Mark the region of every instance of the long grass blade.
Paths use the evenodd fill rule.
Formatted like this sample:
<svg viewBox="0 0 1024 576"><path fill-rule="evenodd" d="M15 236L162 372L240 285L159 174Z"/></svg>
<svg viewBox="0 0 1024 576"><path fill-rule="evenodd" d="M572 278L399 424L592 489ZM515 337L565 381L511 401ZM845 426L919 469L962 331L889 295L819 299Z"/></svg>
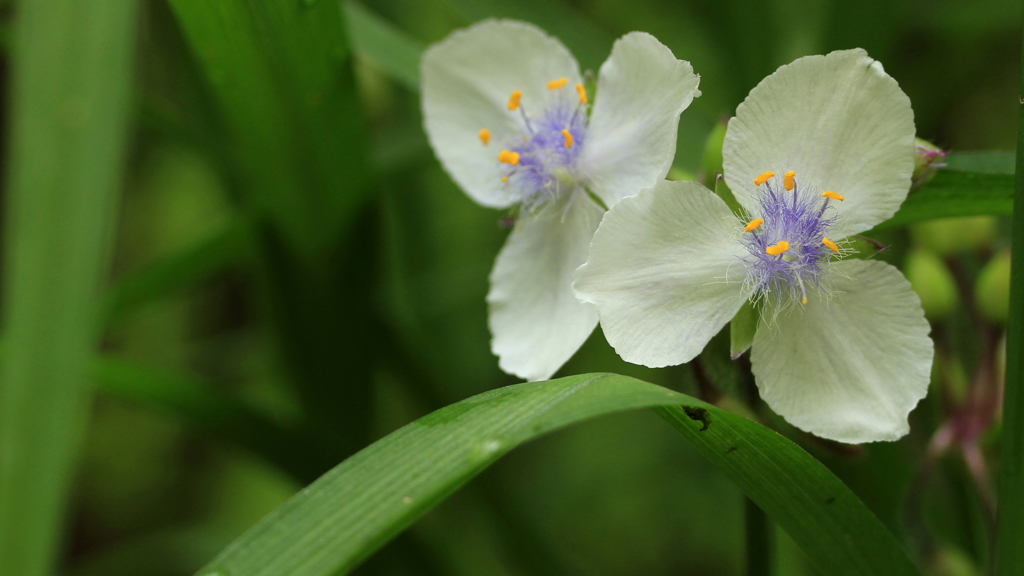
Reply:
<svg viewBox="0 0 1024 576"><path fill-rule="evenodd" d="M0 374L0 568L5 576L41 576L53 573L57 561L61 530L79 438L85 423L90 395L87 385L87 367L98 339L99 287L108 267L127 130L136 5L133 0L91 2L27 0L19 3L13 58L13 122L6 222L7 255L3 302L7 360Z"/></svg>
<svg viewBox="0 0 1024 576"><path fill-rule="evenodd" d="M1007 339L1001 470L999 485L997 544L995 565L998 576L1024 575L1024 502L1024 210L1017 210L1013 217L1010 310ZM1024 207L1024 99L1018 111L1018 126L1016 158L1015 205ZM1024 95L1024 34L1022 34L1022 59L1020 93Z"/></svg>
<svg viewBox="0 0 1024 576"><path fill-rule="evenodd" d="M360 4L351 0L343 0L342 4L347 20L348 30L354 49L370 58L388 75L408 89L419 91L419 61L423 48L421 44Z"/></svg>
<svg viewBox="0 0 1024 576"><path fill-rule="evenodd" d="M246 202L257 218L272 222L288 246L312 260L345 229L366 197L366 154L362 121L350 66L347 37L340 7L336 2L276 0L256 2L241 0L169 0L172 9L218 103L228 129L229 155L238 166Z"/></svg>

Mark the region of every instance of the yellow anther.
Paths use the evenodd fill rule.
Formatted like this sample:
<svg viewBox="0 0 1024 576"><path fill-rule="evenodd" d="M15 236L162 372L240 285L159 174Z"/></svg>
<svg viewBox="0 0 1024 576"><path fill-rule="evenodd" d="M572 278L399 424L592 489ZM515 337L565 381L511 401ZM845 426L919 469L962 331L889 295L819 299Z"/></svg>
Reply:
<svg viewBox="0 0 1024 576"><path fill-rule="evenodd" d="M553 80L547 83L547 88L550 90L556 90L561 88L568 83L568 77L563 77L557 80Z"/></svg>
<svg viewBox="0 0 1024 576"><path fill-rule="evenodd" d="M519 90L515 90L512 94L509 100L508 105L508 109L513 111L519 108L523 93Z"/></svg>
<svg viewBox="0 0 1024 576"><path fill-rule="evenodd" d="M753 231L759 228L765 221L761 218L756 218L748 223L744 228L744 232L748 233Z"/></svg>
<svg viewBox="0 0 1024 576"><path fill-rule="evenodd" d="M844 201L844 196L832 191L824 191L821 196L832 199L839 201Z"/></svg>
<svg viewBox="0 0 1024 576"><path fill-rule="evenodd" d="M585 86L581 82L576 85L576 90L579 96L580 103L584 104L588 104L588 98Z"/></svg>
<svg viewBox="0 0 1024 576"><path fill-rule="evenodd" d="M783 240L772 246L768 246L765 250L766 254L774 256L782 254L786 252L790 249L790 244L786 241Z"/></svg>
<svg viewBox="0 0 1024 576"><path fill-rule="evenodd" d="M484 146L488 145L491 139L491 134L489 130L485 129L481 129L479 132L479 137Z"/></svg>
<svg viewBox="0 0 1024 576"><path fill-rule="evenodd" d="M759 186L763 184L775 176L775 173L771 171L767 171L757 177L754 181L755 185Z"/></svg>
<svg viewBox="0 0 1024 576"><path fill-rule="evenodd" d="M802 304L804 305L808 304L808 299L805 295L802 299Z"/></svg>
<svg viewBox="0 0 1024 576"><path fill-rule="evenodd" d="M504 150L498 156L498 161L512 165L518 165L520 161L520 154L512 151Z"/></svg>
<svg viewBox="0 0 1024 576"><path fill-rule="evenodd" d="M574 143L574 138L571 132L567 129L563 129L562 132L565 138L565 148L571 148Z"/></svg>
<svg viewBox="0 0 1024 576"><path fill-rule="evenodd" d="M839 253L839 248L837 244L828 238L824 236L822 243L835 253Z"/></svg>
<svg viewBox="0 0 1024 576"><path fill-rule="evenodd" d="M795 186L795 181L796 171L789 171L784 174L784 186L787 191L793 190Z"/></svg>
<svg viewBox="0 0 1024 576"><path fill-rule="evenodd" d="M503 176L501 180L503 181L501 182L508 182L509 179L508 176Z"/></svg>

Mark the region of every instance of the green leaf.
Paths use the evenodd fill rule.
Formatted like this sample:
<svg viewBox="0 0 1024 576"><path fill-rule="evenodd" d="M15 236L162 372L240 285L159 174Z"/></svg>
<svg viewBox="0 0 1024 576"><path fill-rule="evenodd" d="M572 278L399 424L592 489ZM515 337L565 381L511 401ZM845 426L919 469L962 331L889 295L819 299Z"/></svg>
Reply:
<svg viewBox="0 0 1024 576"><path fill-rule="evenodd" d="M251 249L249 223L239 217L198 244L171 255L118 282L106 298L106 314L108 318L116 318L136 308L161 296L177 292L194 285L231 264L244 260Z"/></svg>
<svg viewBox="0 0 1024 576"><path fill-rule="evenodd" d="M927 184L909 196L895 215L875 228L879 230L930 219L979 215L1011 215L1013 206L1013 176L1006 174L958 171L949 169L942 169Z"/></svg>
<svg viewBox="0 0 1024 576"><path fill-rule="evenodd" d="M499 388L441 409L389 435L340 464L248 531L198 573L203 575L242 574L249 576L324 576L347 573L395 535L511 449L528 440L579 421L622 410L653 407L712 462L723 470L803 548L823 572L840 575L917 574L895 538L852 492L825 467L792 442L763 426L685 395L627 377L608 374L593 374Z"/></svg>
<svg viewBox="0 0 1024 576"><path fill-rule="evenodd" d="M357 2L350 0L343 0L342 5L348 21L348 32L355 50L367 56L379 65L383 72L404 86L415 91L419 91L419 63L423 47L420 43L410 37L379 16L370 11Z"/></svg>
<svg viewBox="0 0 1024 576"><path fill-rule="evenodd" d="M5 211L5 270L3 299L7 360L0 371L0 563L4 576L35 576L54 573L62 532L62 522L76 460L77 447L87 419L90 396L86 370L94 348L98 345L99 287L108 270L128 126L135 33L136 2L129 0L98 2L49 2L26 0L18 4L12 63L12 124Z"/></svg>
<svg viewBox="0 0 1024 576"><path fill-rule="evenodd" d="M954 152L947 156L946 167L942 169L917 191L911 193L893 218L877 226L874 230L879 230L930 219L979 215L1011 215L1013 206L1013 153L998 151L979 152Z"/></svg>
<svg viewBox="0 0 1024 576"><path fill-rule="evenodd" d="M745 352L749 349L752 344L756 331L760 316L754 305L748 300L736 314L730 323L730 354L733 359L737 359Z"/></svg>
<svg viewBox="0 0 1024 576"><path fill-rule="evenodd" d="M700 452L725 473L798 544L822 573L849 575L857 574L874 575L919 574L903 550L888 530L843 483L824 466L795 444L757 423L711 406L707 406L708 428L704 430L694 424L695 409L684 405L656 408L657 412L693 443Z"/></svg>

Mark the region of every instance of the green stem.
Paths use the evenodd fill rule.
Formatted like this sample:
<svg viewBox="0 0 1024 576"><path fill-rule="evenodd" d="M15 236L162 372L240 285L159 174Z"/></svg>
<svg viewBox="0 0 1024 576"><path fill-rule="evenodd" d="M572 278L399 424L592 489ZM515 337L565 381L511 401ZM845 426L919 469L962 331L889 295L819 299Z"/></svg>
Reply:
<svg viewBox="0 0 1024 576"><path fill-rule="evenodd" d="M769 516L753 501L744 496L746 571L747 576L773 576L776 572L774 524ZM755 412L761 404L759 395L750 366L749 356L744 356L739 359L738 365L746 390L748 407Z"/></svg>
<svg viewBox="0 0 1024 576"><path fill-rule="evenodd" d="M774 526L771 520L758 505L748 498L744 498L745 507L746 561L746 576L772 576L775 572L774 535Z"/></svg>
<svg viewBox="0 0 1024 576"><path fill-rule="evenodd" d="M1024 513L1024 365L1024 255L1024 210L1018 209L1024 206L1024 99L1018 111L1018 139L1016 155L1015 202L1018 208L1014 211L1012 233L1013 244L1010 301L1010 314L1007 339L1006 368L1002 444L1001 472L998 511L997 545L995 563L997 576L1007 576L1024 574ZM1024 95L1024 62L1022 62L1020 94ZM1022 52L1024 52L1024 36L1022 36Z"/></svg>

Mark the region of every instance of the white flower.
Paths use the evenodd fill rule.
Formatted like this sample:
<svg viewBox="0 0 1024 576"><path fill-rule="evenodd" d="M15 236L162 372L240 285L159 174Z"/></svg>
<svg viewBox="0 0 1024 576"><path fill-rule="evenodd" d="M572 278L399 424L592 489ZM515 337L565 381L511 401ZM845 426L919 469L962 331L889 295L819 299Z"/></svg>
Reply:
<svg viewBox="0 0 1024 576"><path fill-rule="evenodd" d="M752 345L751 366L764 401L792 424L819 436L850 443L897 439L908 432L907 415L927 392L933 349L919 299L898 269L878 261L834 259L845 251L843 238L866 230L892 216L907 195L914 166L915 131L909 99L876 62L860 49L802 58L777 70L755 87L729 123L723 151L725 179L749 217L738 220L719 197L693 182L664 182L620 203L605 216L594 238L588 262L576 272L574 288L580 299L597 305L604 334L626 361L656 367L689 362L750 298L760 302L763 314Z"/></svg>
<svg viewBox="0 0 1024 576"><path fill-rule="evenodd" d="M589 244L605 210L593 197L610 206L665 177L674 156L679 115L698 94L698 79L688 62L677 60L669 49L648 34L633 32L618 40L599 74L593 107L576 60L559 41L533 26L522 22L489 20L454 33L425 52L422 62L422 105L428 139L446 170L468 195L484 206L499 208L519 207L517 222L491 273L491 289L487 297L493 349L503 370L533 381L549 378L581 346L597 324L597 309L576 299L570 288L573 271L586 261Z"/></svg>

